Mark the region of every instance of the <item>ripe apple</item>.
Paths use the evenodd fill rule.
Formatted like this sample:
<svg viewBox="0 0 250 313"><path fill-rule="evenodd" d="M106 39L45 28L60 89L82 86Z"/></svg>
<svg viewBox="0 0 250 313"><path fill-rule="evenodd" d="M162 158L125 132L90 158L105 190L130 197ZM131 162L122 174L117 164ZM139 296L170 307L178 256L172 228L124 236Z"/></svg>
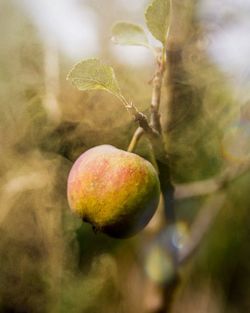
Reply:
<svg viewBox="0 0 250 313"><path fill-rule="evenodd" d="M82 220L91 224L95 230L103 232L113 237L121 238L131 236L143 229L152 217L158 205L160 192L160 185L157 173L151 163L136 154L124 151L116 148L110 145L101 145L88 150L77 159L70 171L68 179L67 192L68 200L71 210L82 218Z"/></svg>

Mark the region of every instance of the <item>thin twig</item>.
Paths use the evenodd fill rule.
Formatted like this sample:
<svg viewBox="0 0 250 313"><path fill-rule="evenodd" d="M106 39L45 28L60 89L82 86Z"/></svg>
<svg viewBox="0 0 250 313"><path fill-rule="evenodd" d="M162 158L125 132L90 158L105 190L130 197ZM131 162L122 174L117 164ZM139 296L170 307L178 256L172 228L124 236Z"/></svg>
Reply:
<svg viewBox="0 0 250 313"><path fill-rule="evenodd" d="M122 102L129 113L139 125L149 137L154 137L159 135L157 131L151 126L146 115L139 111L136 107L131 101L130 103L121 95L116 95L118 99Z"/></svg>
<svg viewBox="0 0 250 313"><path fill-rule="evenodd" d="M133 136L130 144L127 151L131 151L134 149L134 145L136 145L141 137L143 131L151 142L154 151L156 155L156 158L161 160L162 162L167 163L168 161L166 155L165 147L161 133L161 128L159 111L161 94L161 90L164 70L165 70L164 62L164 58L162 55L162 48L158 54L157 61L157 65L155 74L152 82L153 86L152 91L151 105L151 109L150 124L147 118L143 113L139 112L133 104L128 104L125 98L121 99L125 105L127 109L134 117L135 121L138 121L139 127L136 131Z"/></svg>
<svg viewBox="0 0 250 313"><path fill-rule="evenodd" d="M144 133L150 137L148 138L154 138L159 136L159 135L158 131L153 128L149 123L147 117L143 113L139 112L137 112L134 116L135 121L138 122L139 126L146 132Z"/></svg>
<svg viewBox="0 0 250 313"><path fill-rule="evenodd" d="M163 79L163 75L165 70L165 55L164 57L165 49L161 49L157 51L156 70L152 82L153 87L152 88L151 107L150 124L146 117L143 113L139 112L133 104L128 104L124 98L121 99L125 105L128 111L132 114L139 125L139 128L135 132L127 151L131 151L134 149L134 145L137 144L143 132L142 133L142 129L148 137L152 145L154 151L156 152L157 158L163 159L167 162L165 157L166 155L163 139L161 135L161 127L159 110L160 104L162 83Z"/></svg>
<svg viewBox="0 0 250 313"><path fill-rule="evenodd" d="M161 95L161 91L163 75L165 68L164 56L162 54L162 49L161 49L157 58L157 62L156 69L152 83L153 83L152 97L151 100L151 114L150 125L160 133L161 133L160 115L159 112L160 103Z"/></svg>

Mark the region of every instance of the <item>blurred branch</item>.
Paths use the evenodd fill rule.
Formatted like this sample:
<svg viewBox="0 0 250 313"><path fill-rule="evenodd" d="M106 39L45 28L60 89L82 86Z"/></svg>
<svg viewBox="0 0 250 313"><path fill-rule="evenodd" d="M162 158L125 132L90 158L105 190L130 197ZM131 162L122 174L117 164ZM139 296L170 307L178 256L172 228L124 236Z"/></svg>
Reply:
<svg viewBox="0 0 250 313"><path fill-rule="evenodd" d="M38 172L32 171L34 172L28 173L25 175L17 175L13 178L6 182L6 184L2 186L0 195L1 201L4 205L2 207L0 211L0 226L10 211L16 200L17 195L26 191L28 191L42 188L46 186L46 182L45 178L46 178L43 172Z"/></svg>
<svg viewBox="0 0 250 313"><path fill-rule="evenodd" d="M219 189L219 185L216 179L212 178L214 179L211 179L200 181L193 182L185 184L176 185L175 188L175 198L178 199L183 199L197 196L201 196L207 194L213 193Z"/></svg>
<svg viewBox="0 0 250 313"><path fill-rule="evenodd" d="M175 125L181 113L182 108L185 108L188 103L186 100L189 96L189 90L183 93L183 85L179 83L179 78L185 76L185 72L182 57L182 51L186 38L187 27L190 20L187 18L188 14L187 5L190 0L170 0L170 18L169 27L167 32L166 45L166 76L164 82L166 90L167 96L164 100L168 117L162 121L162 127L166 140L166 145L164 142L164 149L170 153L167 143L171 140L171 132L173 125ZM171 179L171 171L170 162L168 159L166 163L158 164L160 170L163 174L161 181L162 191L164 196L165 208L165 212L169 225L173 225L176 223L175 208L175 186L173 186ZM172 258L175 265L175 272L171 280L167 282L163 288L164 290L164 304L160 311L165 312L170 312L174 298L167 295L174 295L180 283L180 279L178 271L178 266L180 257L178 249L174 247L171 252Z"/></svg>
<svg viewBox="0 0 250 313"><path fill-rule="evenodd" d="M210 194L214 192L218 191L222 189L234 180L243 175L250 169L250 159L243 163L233 167L229 167L216 177L206 180L189 183L186 184L176 185L175 192L175 199L181 199Z"/></svg>
<svg viewBox="0 0 250 313"><path fill-rule="evenodd" d="M210 196L205 203L200 209L199 213L192 225L191 228L189 240L179 252L178 255L178 264L182 264L190 258L197 249L205 235L214 221L224 202L226 197L225 193L217 193Z"/></svg>
<svg viewBox="0 0 250 313"><path fill-rule="evenodd" d="M167 47L167 51L177 51L182 49L187 38L188 29L190 19L189 18L190 11L190 6L193 2L190 0L170 0L170 21L168 30L167 35L166 45Z"/></svg>
<svg viewBox="0 0 250 313"><path fill-rule="evenodd" d="M222 191L227 185L246 173L250 168L250 160L247 161L239 165L234 167L228 168L221 174L213 179L202 181L176 187L175 193L175 197L179 199L190 197L206 195L211 194L204 204L200 209L200 211L196 218L191 227L190 236L188 242L184 245L183 249L179 251L178 258L178 264L182 264L190 258L200 245L202 240L208 231L215 219L223 204L225 200L226 195Z"/></svg>
<svg viewBox="0 0 250 313"><path fill-rule="evenodd" d="M57 46L53 39L49 38L44 45L44 65L45 87L45 95L43 104L48 116L48 118L54 122L58 123L61 117L61 113L60 108L58 103L59 85L59 62L58 51Z"/></svg>

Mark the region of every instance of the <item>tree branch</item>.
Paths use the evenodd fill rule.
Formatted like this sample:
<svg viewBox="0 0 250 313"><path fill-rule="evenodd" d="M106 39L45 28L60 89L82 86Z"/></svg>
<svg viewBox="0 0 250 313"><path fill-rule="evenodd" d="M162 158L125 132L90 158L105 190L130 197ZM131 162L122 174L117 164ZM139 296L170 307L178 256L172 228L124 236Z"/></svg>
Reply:
<svg viewBox="0 0 250 313"><path fill-rule="evenodd" d="M181 265L190 258L200 245L202 240L207 233L212 224L225 201L225 193L217 193L210 196L205 203L201 208L200 211L192 225L190 235L188 241L178 253L178 264Z"/></svg>
<svg viewBox="0 0 250 313"><path fill-rule="evenodd" d="M134 116L135 121L138 121L139 127L135 132L129 145L128 151L134 151L135 147L140 139L142 134L145 133L149 139L155 152L156 158L166 163L168 162L166 157L166 153L163 140L161 133L161 127L159 110L160 104L161 94L161 90L163 78L165 67L163 53L161 49L158 53L156 65L156 69L152 83L153 86L152 91L151 103L151 107L150 124L147 118L144 114L140 112L131 104L126 103L126 107L129 112Z"/></svg>
<svg viewBox="0 0 250 313"><path fill-rule="evenodd" d="M159 135L158 131L153 128L149 123L147 117L143 113L139 112L137 112L134 116L135 121L138 122L139 125L150 138L158 137Z"/></svg>
<svg viewBox="0 0 250 313"><path fill-rule="evenodd" d="M200 181L184 184L176 185L175 192L175 199L181 199L199 196L207 195L221 190L230 183L236 179L243 175L250 170L250 159L243 163L236 166L229 167L225 169L222 173L215 177L211 179Z"/></svg>
<svg viewBox="0 0 250 313"><path fill-rule="evenodd" d="M211 194L204 204L200 209L200 211L196 218L191 227L190 235L188 241L178 253L178 264L181 265L187 261L194 253L200 245L203 239L209 230L224 203L226 195L222 190L230 183L236 179L243 175L250 170L250 159L240 165L228 168L221 174L213 179L193 183L181 186L177 186L175 192L175 197L179 199L187 198L195 196L200 196L204 195Z"/></svg>
<svg viewBox="0 0 250 313"><path fill-rule="evenodd" d="M151 103L151 117L150 122L151 126L155 129L160 133L161 133L161 127L159 109L160 105L161 93L162 84L163 76L165 68L165 59L163 53L164 49L160 49L158 52L156 63L156 70L153 79L152 83L153 85Z"/></svg>

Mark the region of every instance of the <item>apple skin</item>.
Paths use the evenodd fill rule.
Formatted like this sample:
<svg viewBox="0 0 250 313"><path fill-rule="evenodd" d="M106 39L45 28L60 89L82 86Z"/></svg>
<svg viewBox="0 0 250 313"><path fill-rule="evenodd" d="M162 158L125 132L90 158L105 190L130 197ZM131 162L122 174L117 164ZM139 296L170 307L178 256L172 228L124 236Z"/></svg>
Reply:
<svg viewBox="0 0 250 313"><path fill-rule="evenodd" d="M120 238L124 238L132 236L144 228L154 214L159 202L160 190L160 185L157 173L151 163L136 154L124 151L116 148L110 145L101 145L88 150L77 159L70 171L68 179L67 192L68 200L71 210L82 218L82 220L91 224L95 230L104 232L112 237Z"/></svg>

